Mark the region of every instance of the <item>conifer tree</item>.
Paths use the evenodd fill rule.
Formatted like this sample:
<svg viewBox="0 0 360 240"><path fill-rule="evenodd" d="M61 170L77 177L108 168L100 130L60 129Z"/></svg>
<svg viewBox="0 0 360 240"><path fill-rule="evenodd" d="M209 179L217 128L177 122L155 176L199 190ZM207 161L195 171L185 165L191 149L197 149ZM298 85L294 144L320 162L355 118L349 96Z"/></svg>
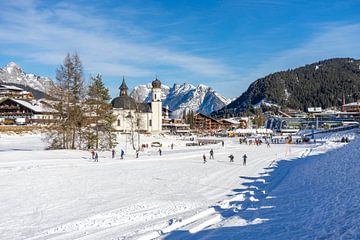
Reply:
<svg viewBox="0 0 360 240"><path fill-rule="evenodd" d="M101 147L112 148L114 143L115 143L112 125L114 121L114 117L112 113L112 108L108 101L110 100L109 90L104 86L103 81L101 75L98 74L97 76L91 78L91 82L88 89L88 94L86 102L88 115L87 113L88 120L87 125L91 128L87 128L94 134L86 134L90 137L88 140L88 145L96 148L100 148L100 140L103 143Z"/></svg>

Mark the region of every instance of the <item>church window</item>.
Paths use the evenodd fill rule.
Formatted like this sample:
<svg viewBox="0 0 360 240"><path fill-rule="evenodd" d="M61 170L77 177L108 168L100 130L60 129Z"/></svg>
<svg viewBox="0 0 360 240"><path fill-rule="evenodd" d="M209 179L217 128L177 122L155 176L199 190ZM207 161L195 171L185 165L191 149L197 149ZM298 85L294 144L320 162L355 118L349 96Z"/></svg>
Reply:
<svg viewBox="0 0 360 240"><path fill-rule="evenodd" d="M155 93L154 98L154 100L157 100L157 97Z"/></svg>
<svg viewBox="0 0 360 240"><path fill-rule="evenodd" d="M121 122L119 118L117 121L117 126L120 126L121 124Z"/></svg>
<svg viewBox="0 0 360 240"><path fill-rule="evenodd" d="M150 118L149 122L149 126L152 126L152 120Z"/></svg>

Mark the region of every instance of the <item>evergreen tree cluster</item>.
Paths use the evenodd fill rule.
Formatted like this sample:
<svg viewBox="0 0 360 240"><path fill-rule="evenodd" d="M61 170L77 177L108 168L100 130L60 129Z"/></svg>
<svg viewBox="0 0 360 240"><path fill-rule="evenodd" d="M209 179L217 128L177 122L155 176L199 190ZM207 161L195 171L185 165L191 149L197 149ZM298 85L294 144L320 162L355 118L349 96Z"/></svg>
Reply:
<svg viewBox="0 0 360 240"><path fill-rule="evenodd" d="M189 110L189 111L186 109L184 109L183 114L183 119L186 124L189 124L191 129L194 129L195 125L194 111L193 110Z"/></svg>
<svg viewBox="0 0 360 240"><path fill-rule="evenodd" d="M254 105L263 100L280 105L281 107L299 110L306 111L308 107L320 107L324 108L335 107L340 107L342 104L342 99L344 95L347 102L357 101L360 97L360 60L356 60L351 58L336 58L322 61L291 70L278 72L259 79L252 83L246 91L239 97L231 103L222 109L212 114L214 116L223 116L229 113L234 114L239 114L250 109Z"/></svg>
<svg viewBox="0 0 360 240"><path fill-rule="evenodd" d="M49 133L48 138L52 148L71 149L98 148L112 148L115 142L115 137L113 133L112 124L114 120L111 104L109 104L110 97L108 89L104 86L101 75L91 77L91 81L89 86L85 86L85 80L83 76L83 67L78 54L67 54L62 65L57 69L56 76L57 81L51 92L51 98L54 108L57 112L53 130Z"/></svg>

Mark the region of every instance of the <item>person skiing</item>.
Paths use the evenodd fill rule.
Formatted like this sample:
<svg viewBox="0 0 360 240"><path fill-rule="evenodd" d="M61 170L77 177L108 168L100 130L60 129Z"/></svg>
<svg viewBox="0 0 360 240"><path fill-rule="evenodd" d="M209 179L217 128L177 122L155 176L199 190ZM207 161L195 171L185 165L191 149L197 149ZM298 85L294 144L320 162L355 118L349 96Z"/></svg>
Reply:
<svg viewBox="0 0 360 240"><path fill-rule="evenodd" d="M210 151L210 159L214 159L214 152L212 148Z"/></svg>
<svg viewBox="0 0 360 240"><path fill-rule="evenodd" d="M234 162L234 156L231 154L228 156L230 160L230 162Z"/></svg>
<svg viewBox="0 0 360 240"><path fill-rule="evenodd" d="M139 158L139 150L136 150L136 158Z"/></svg>
<svg viewBox="0 0 360 240"><path fill-rule="evenodd" d="M112 149L111 153L112 151L112 158L116 157L115 156L115 149Z"/></svg>
<svg viewBox="0 0 360 240"><path fill-rule="evenodd" d="M91 151L91 159L94 159L95 155L95 150L93 148Z"/></svg>
<svg viewBox="0 0 360 240"><path fill-rule="evenodd" d="M98 155L97 151L95 151L94 158L94 162L98 162Z"/></svg>
<svg viewBox="0 0 360 240"><path fill-rule="evenodd" d="M208 161L206 159L206 155L204 153L203 156L203 162L204 164Z"/></svg>
<svg viewBox="0 0 360 240"><path fill-rule="evenodd" d="M158 151L160 156L162 156L162 151L160 147Z"/></svg>
<svg viewBox="0 0 360 240"><path fill-rule="evenodd" d="M224 141L222 139L221 144L222 142L222 147L224 147Z"/></svg>
<svg viewBox="0 0 360 240"><path fill-rule="evenodd" d="M174 146L173 142L171 145L171 149L173 150Z"/></svg>
<svg viewBox="0 0 360 240"><path fill-rule="evenodd" d="M121 159L123 159L124 154L124 150L122 148L120 152Z"/></svg>
<svg viewBox="0 0 360 240"><path fill-rule="evenodd" d="M243 165L246 166L247 155L245 153L243 156Z"/></svg>

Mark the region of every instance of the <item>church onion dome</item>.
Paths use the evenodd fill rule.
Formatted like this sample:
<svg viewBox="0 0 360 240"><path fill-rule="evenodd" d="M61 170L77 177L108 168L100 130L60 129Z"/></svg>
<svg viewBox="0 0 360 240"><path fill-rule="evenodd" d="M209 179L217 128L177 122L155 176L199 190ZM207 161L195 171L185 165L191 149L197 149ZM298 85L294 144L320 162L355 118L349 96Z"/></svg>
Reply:
<svg viewBox="0 0 360 240"><path fill-rule="evenodd" d="M156 78L152 83L152 87L155 88L161 88L161 81Z"/></svg>

